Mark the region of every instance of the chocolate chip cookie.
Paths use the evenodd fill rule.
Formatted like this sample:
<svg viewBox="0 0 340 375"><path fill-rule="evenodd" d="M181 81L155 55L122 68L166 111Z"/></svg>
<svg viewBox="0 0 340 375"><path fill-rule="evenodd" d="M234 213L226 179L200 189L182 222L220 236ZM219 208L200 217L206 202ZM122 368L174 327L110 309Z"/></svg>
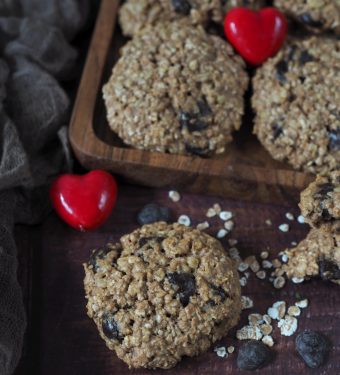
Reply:
<svg viewBox="0 0 340 375"><path fill-rule="evenodd" d="M339 168L340 162L340 113L339 109L340 97L340 41L315 37L304 40L290 40L274 58L268 60L257 72L253 81L254 93L252 100L253 107L256 112L255 127L255 132L261 142L274 158L283 161L288 161L294 168L317 174L323 174Z"/></svg>
<svg viewBox="0 0 340 375"><path fill-rule="evenodd" d="M184 356L194 356L208 349L210 345L223 336L238 322L241 308L240 288L238 274L231 259L227 256L219 242L203 232L177 224L169 225L163 222L142 226L130 234L123 236L119 242L94 251L88 263L84 265L86 275L84 282L86 293L88 314L95 322L101 336L105 341L109 349L114 350L119 358L125 361L130 367L161 368L171 368Z"/></svg>
<svg viewBox="0 0 340 375"><path fill-rule="evenodd" d="M264 0L156 0L128 0L121 6L119 14L120 24L124 35L129 36L135 35L144 28L149 25L154 25L165 22L178 20L184 18L195 24L201 24L206 25L209 21L213 21L217 23L223 23L225 13L233 7L238 6L247 6L257 8L264 4Z"/></svg>
<svg viewBox="0 0 340 375"><path fill-rule="evenodd" d="M321 225L325 230L334 231L340 233L340 170L337 170L326 176L318 176L315 181L308 186L308 188L301 193L301 199L300 206L302 214L308 223L314 227L319 228Z"/></svg>
<svg viewBox="0 0 340 375"><path fill-rule="evenodd" d="M288 263L283 266L283 269L289 278L307 279L318 276L327 281L331 281L340 285L340 234L332 232L325 231L321 229L311 229L311 230L307 237L297 245L297 247L290 249L285 252L288 257Z"/></svg>
<svg viewBox="0 0 340 375"><path fill-rule="evenodd" d="M340 34L340 0L274 0L274 5L301 23L311 31L320 33L319 32L331 30L337 34Z"/></svg>
<svg viewBox="0 0 340 375"><path fill-rule="evenodd" d="M103 89L109 125L125 143L136 148L153 151L192 155L205 157L224 151L227 143L231 141L233 131L239 129L244 108L244 100L243 96L248 84L248 78L243 60L236 55L230 45L218 37L207 34L201 26L194 28L184 20L160 25L156 28L149 27L124 46L120 59L114 67L111 77Z"/></svg>

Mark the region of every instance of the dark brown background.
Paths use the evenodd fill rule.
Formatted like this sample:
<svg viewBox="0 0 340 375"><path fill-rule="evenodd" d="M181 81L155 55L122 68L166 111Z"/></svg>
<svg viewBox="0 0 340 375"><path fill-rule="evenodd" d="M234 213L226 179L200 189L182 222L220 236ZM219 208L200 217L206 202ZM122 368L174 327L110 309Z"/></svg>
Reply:
<svg viewBox="0 0 340 375"><path fill-rule="evenodd" d="M84 276L82 265L87 259L92 249L109 241L116 241L121 235L130 231L137 227L136 214L143 205L152 202L158 202L171 207L175 219L182 213L189 214L195 224L205 220L205 212L214 202L219 202L223 208L234 212L236 225L231 237L239 240L238 248L243 256L269 250L272 257L294 241L302 239L308 231L308 226L293 222L289 233L280 232L277 227L280 223L287 222L284 214L288 211L298 215L297 202L289 202L285 205L268 205L226 200L201 195L185 194L179 203L172 203L167 196L167 191L134 187L121 184L118 203L110 219L102 228L95 232L79 233L66 226L52 213L41 226L31 228L17 227L17 241L20 253L20 279L24 289L29 319L24 357L16 375L33 374L55 375L66 374L92 375L157 374L165 373L180 375L243 373L236 368L237 349L241 342L234 339L235 330L220 342L224 345L235 345L236 351L228 360L217 357L212 348L205 354L193 359L185 358L174 370L166 371L128 370L127 366L108 350L96 331L94 323L86 316L84 295L82 282ZM340 347L338 338L340 334L339 288L334 285L314 281L300 285L289 284L280 291L275 290L268 280L261 281L252 274L250 281L242 293L249 296L255 301L255 309L243 311L240 327L246 323L248 314L252 311L262 313L274 302L282 299L293 304L297 292L310 300L310 305L301 315L298 330L309 329L319 330L326 334L333 342L333 350L328 362L322 369L314 370L307 369L294 350L294 337L282 337L276 327L273 334L276 344L274 348L276 357L272 364L262 370L260 374L340 374ZM210 232L214 235L222 222L217 219L210 219L214 225ZM265 219L271 219L274 226L268 227L265 223Z"/></svg>

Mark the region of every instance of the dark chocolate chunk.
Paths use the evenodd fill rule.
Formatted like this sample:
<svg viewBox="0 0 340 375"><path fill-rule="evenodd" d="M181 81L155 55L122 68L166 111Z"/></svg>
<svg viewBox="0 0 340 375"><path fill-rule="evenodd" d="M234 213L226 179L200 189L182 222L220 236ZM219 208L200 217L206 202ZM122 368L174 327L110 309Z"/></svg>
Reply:
<svg viewBox="0 0 340 375"><path fill-rule="evenodd" d="M204 117L212 115L212 111L210 106L205 98L203 98L203 99L197 102L197 103L199 110L199 114L203 117Z"/></svg>
<svg viewBox="0 0 340 375"><path fill-rule="evenodd" d="M170 219L171 214L169 208L167 207L160 206L157 204L151 203L153 204L149 204L142 208L142 209L138 214L137 219L139 224L141 225L150 224L155 222L162 221L168 222Z"/></svg>
<svg viewBox="0 0 340 375"><path fill-rule="evenodd" d="M323 220L326 221L332 221L333 219L333 218L328 210L329 209L323 208L321 214Z"/></svg>
<svg viewBox="0 0 340 375"><path fill-rule="evenodd" d="M310 55L308 51L304 50L303 50L300 55L300 60L299 58L300 65L305 65L306 63L314 61L314 56Z"/></svg>
<svg viewBox="0 0 340 375"><path fill-rule="evenodd" d="M301 14L299 17L300 21L306 25L311 27L314 28L321 28L323 25L324 24L320 21L314 20L308 12Z"/></svg>
<svg viewBox="0 0 340 375"><path fill-rule="evenodd" d="M180 110L179 115L179 121L181 128L185 128L188 127L189 123L191 119L192 118L190 113L185 111Z"/></svg>
<svg viewBox="0 0 340 375"><path fill-rule="evenodd" d="M276 67L276 77L279 81L283 83L286 82L286 77L285 75L288 71L288 63L284 60L282 60L278 62L275 67Z"/></svg>
<svg viewBox="0 0 340 375"><path fill-rule="evenodd" d="M331 348L331 344L327 337L320 333L313 331L305 331L298 334L295 341L296 349L307 365L311 368L318 368L325 363Z"/></svg>
<svg viewBox="0 0 340 375"><path fill-rule="evenodd" d="M320 259L318 263L319 267L319 274L322 279L326 281L336 281L340 280L340 270L337 264L328 259L324 258Z"/></svg>
<svg viewBox="0 0 340 375"><path fill-rule="evenodd" d="M186 144L185 147L186 147L186 151L194 155L196 155L202 157L208 157L210 154L210 150L193 146L189 144Z"/></svg>
<svg viewBox="0 0 340 375"><path fill-rule="evenodd" d="M122 342L123 338L120 334L119 330L118 325L114 318L114 314L110 313L105 313L102 318L102 328L103 332L107 338L112 339L119 340L117 341Z"/></svg>
<svg viewBox="0 0 340 375"><path fill-rule="evenodd" d="M329 146L328 144L329 151L339 151L340 149L340 127L337 127L337 129L330 129L328 130L329 142Z"/></svg>
<svg viewBox="0 0 340 375"><path fill-rule="evenodd" d="M175 12L184 15L189 15L191 10L191 6L188 0L171 0L171 2Z"/></svg>
<svg viewBox="0 0 340 375"><path fill-rule="evenodd" d="M196 290L196 283L194 275L193 275L189 273L181 273L176 272L172 273L169 273L167 276L171 284L175 285L178 289L177 293L178 293L181 304L185 307L189 304L190 300L190 297L195 294Z"/></svg>
<svg viewBox="0 0 340 375"><path fill-rule="evenodd" d="M300 79L301 83L304 83L306 78L305 76L299 76L299 81Z"/></svg>
<svg viewBox="0 0 340 375"><path fill-rule="evenodd" d="M283 134L283 130L281 126L279 124L275 123L272 126L273 135L273 139L275 142L277 138Z"/></svg>
<svg viewBox="0 0 340 375"><path fill-rule="evenodd" d="M239 369L244 370L255 370L260 368L268 364L273 357L273 353L266 345L259 341L251 340L240 347L237 359L237 365Z"/></svg>
<svg viewBox="0 0 340 375"><path fill-rule="evenodd" d="M314 196L323 198L329 193L334 191L334 185L331 183L323 183L325 184L318 185L318 189Z"/></svg>
<svg viewBox="0 0 340 375"><path fill-rule="evenodd" d="M223 302L227 299L228 293L220 286L216 286L212 284L210 286L213 290L214 295L220 297L222 303Z"/></svg>
<svg viewBox="0 0 340 375"><path fill-rule="evenodd" d="M88 262L88 265L93 267L93 271L96 272L97 272L99 267L98 268L97 261L99 259L104 259L108 252L112 251L111 250L109 247L105 246L105 247L99 249L95 249L92 253Z"/></svg>

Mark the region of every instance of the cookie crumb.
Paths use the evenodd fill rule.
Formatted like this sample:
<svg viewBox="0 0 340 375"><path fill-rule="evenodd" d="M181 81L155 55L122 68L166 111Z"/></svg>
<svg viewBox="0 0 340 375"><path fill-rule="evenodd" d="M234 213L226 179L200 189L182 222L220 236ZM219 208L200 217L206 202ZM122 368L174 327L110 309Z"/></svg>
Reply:
<svg viewBox="0 0 340 375"><path fill-rule="evenodd" d="M172 191L169 191L168 195L170 199L174 202L179 202L181 198L180 193L174 190L170 190Z"/></svg>
<svg viewBox="0 0 340 375"><path fill-rule="evenodd" d="M265 221L266 225L271 226L272 226L272 221L269 219L268 219Z"/></svg>
<svg viewBox="0 0 340 375"><path fill-rule="evenodd" d="M284 223L282 224L278 227L280 231L284 232L288 232L289 230L290 229L288 224Z"/></svg>
<svg viewBox="0 0 340 375"><path fill-rule="evenodd" d="M234 246L239 242L235 239L229 239L228 242L229 246Z"/></svg>
<svg viewBox="0 0 340 375"><path fill-rule="evenodd" d="M184 225L188 227L191 225L191 221L189 217L190 216L185 215L181 215L178 219L178 223Z"/></svg>

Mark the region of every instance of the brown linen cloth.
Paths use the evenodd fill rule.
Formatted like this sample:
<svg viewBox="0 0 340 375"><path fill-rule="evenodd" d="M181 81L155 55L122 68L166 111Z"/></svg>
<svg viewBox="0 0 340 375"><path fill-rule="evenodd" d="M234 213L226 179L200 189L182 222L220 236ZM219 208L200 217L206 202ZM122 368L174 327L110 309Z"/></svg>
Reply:
<svg viewBox="0 0 340 375"><path fill-rule="evenodd" d="M0 0L0 375L12 374L20 357L26 323L21 291L17 281L17 263L15 242L13 236L13 227L15 223L33 224L38 222L49 209L47 184L61 171L70 169L70 155L68 149L66 127L70 110L70 101L59 82L71 78L78 53L69 44L72 39L84 25L90 12L90 0Z"/></svg>

